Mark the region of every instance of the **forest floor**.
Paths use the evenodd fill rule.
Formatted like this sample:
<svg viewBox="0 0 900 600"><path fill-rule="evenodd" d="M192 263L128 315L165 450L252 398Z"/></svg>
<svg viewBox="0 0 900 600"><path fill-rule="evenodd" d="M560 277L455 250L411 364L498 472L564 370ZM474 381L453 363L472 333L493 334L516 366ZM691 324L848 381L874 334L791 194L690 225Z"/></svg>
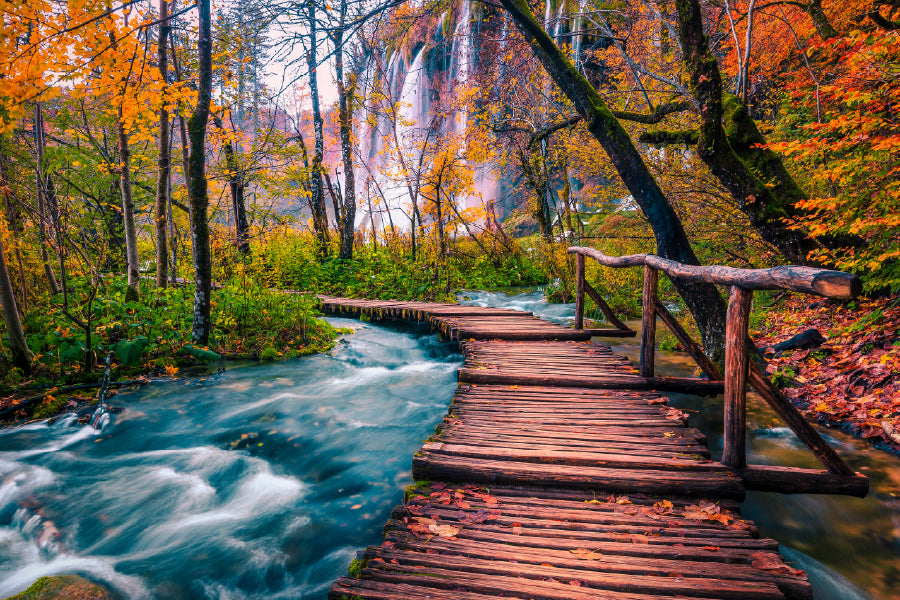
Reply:
<svg viewBox="0 0 900 600"><path fill-rule="evenodd" d="M809 419L833 427L839 427L892 453L900 454L900 301L894 298L843 303L826 300L810 301L808 297L793 296L765 313L765 322L757 327L754 336L757 346L765 349L765 357L768 363L767 372ZM820 345L806 349L775 352L773 346L810 328L816 328L826 340Z"/></svg>

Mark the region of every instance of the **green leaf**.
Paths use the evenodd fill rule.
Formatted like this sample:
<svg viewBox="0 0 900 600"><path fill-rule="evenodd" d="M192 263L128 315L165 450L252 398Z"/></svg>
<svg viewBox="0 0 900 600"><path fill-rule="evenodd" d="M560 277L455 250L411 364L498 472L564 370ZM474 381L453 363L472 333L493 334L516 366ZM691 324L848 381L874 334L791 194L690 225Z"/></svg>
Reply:
<svg viewBox="0 0 900 600"><path fill-rule="evenodd" d="M131 340L123 340L116 343L113 347L114 354L124 366L132 366L136 364L149 344L149 340L143 336L137 336Z"/></svg>
<svg viewBox="0 0 900 600"><path fill-rule="evenodd" d="M185 345L183 348L187 353L201 361L206 361L219 360L223 357L219 354L210 350L206 350L189 345Z"/></svg>
<svg viewBox="0 0 900 600"><path fill-rule="evenodd" d="M81 341L74 338L62 338L59 343L58 348L60 362L78 362L84 359L86 347Z"/></svg>

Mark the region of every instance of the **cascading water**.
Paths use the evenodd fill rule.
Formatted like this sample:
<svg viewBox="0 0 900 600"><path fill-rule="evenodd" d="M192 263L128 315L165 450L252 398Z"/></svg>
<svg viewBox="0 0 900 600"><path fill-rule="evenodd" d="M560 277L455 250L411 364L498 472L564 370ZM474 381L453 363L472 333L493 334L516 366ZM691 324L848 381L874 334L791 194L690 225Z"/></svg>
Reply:
<svg viewBox="0 0 900 600"><path fill-rule="evenodd" d="M358 549L380 540L382 526L410 481L410 457L443 415L456 384L457 346L444 344L424 329L393 329L336 318L335 324L357 329L330 353L275 364L238 368L201 380L155 383L115 398L123 409L101 431L77 424L73 415L0 431L0 599L22 590L40 576L75 572L107 584L126 598L324 598L333 580L344 573Z"/></svg>
<svg viewBox="0 0 900 600"><path fill-rule="evenodd" d="M356 166L356 176L363 186L369 177L372 195L378 198L375 220L382 226L388 221L385 203L391 208L389 220L402 229L408 229L409 217L405 213L412 201L397 160L393 155L398 140L408 163L415 164L428 136L428 148L451 141L464 145L469 118L467 110L457 107L439 115L433 108L432 99L443 93L446 101L456 102L471 82L476 50L472 26L471 0L460 0L458 11L443 12L428 39L410 42L416 50L409 64L402 45L389 56L370 56L360 90L371 91L379 75L375 64L389 62L382 82L392 104L399 106L397 140L393 139L392 124L383 105L377 109L373 103L358 109L357 121L364 124L360 133L360 155L364 163ZM473 165L474 192L457 198L459 209L480 207L485 202L495 201L502 192L503 186L489 163ZM447 19L456 19L448 41L444 35ZM360 224L368 224L370 219L366 208L357 217ZM374 125L365 119L366 113L377 110L379 114ZM427 61L426 56L434 52L438 54ZM444 87L440 91L436 84L439 79Z"/></svg>

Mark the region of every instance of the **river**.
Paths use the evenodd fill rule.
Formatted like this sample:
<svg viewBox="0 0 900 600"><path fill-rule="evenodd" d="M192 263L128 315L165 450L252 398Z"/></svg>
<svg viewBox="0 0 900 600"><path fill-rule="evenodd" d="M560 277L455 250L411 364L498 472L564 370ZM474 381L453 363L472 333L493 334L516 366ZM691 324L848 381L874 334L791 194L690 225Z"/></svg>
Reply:
<svg viewBox="0 0 900 600"><path fill-rule="evenodd" d="M100 431L73 424L71 416L0 430L0 598L19 592L41 575L78 572L104 583L128 598L194 599L324 598L333 580L344 573L358 549L381 540L381 529L410 479L410 458L447 410L461 360L455 345L442 343L422 327L377 325L332 317L334 325L355 328L332 352L279 363L243 366L189 380L158 382L117 396L112 403L125 409ZM824 433L853 467L872 477L872 491L867 499L749 493L743 513L757 522L763 534L781 541L787 556L809 572L819 600L891 599L900 587L900 460L830 429ZM749 461L814 467L812 458L761 403L750 400ZM466 303L520 308L562 323L572 318L573 305L547 305L539 292L518 293L468 292ZM721 401L672 395L672 403L692 413L691 421L708 433L713 454L721 450ZM659 374L682 375L691 373L690 360L677 352L659 352L656 363ZM637 341L610 340L619 351L636 358Z"/></svg>

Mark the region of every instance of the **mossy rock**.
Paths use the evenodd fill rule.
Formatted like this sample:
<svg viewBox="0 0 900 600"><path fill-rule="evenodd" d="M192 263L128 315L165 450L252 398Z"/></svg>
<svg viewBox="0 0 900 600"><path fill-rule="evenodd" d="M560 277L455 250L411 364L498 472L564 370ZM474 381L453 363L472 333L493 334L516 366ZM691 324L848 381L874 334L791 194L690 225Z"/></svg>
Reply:
<svg viewBox="0 0 900 600"><path fill-rule="evenodd" d="M48 600L55 599L78 600L112 600L113 596L107 589L83 577L76 575L61 575L50 577L42 577L33 583L29 588L17 595L7 598L7 600Z"/></svg>

